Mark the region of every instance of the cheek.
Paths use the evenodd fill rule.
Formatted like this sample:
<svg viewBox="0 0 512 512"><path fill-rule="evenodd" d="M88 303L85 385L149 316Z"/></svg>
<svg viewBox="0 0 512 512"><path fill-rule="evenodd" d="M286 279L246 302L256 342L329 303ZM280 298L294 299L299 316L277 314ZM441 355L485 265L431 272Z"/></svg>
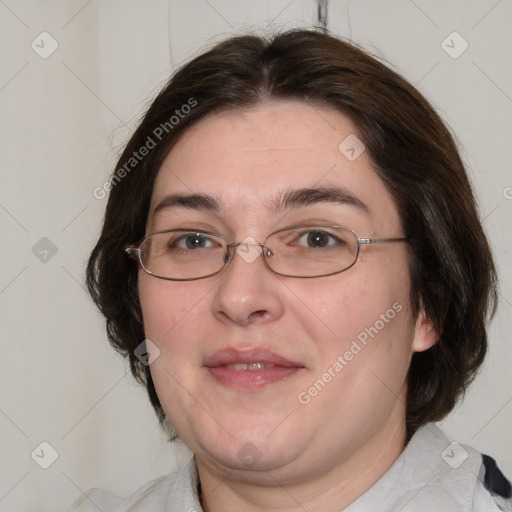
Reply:
<svg viewBox="0 0 512 512"><path fill-rule="evenodd" d="M316 280L288 282L287 287L293 292L289 302L294 317L317 343L317 349L322 352L330 352L343 350L356 338L364 339L369 328L373 332L376 324L378 332L388 333L394 337L405 327L403 320L408 304L408 295L407 276L396 274L388 278L376 271L372 273L367 272L347 273ZM400 317L400 321L395 321L395 317Z"/></svg>
<svg viewBox="0 0 512 512"><path fill-rule="evenodd" d="M410 320L409 299L409 283L407 271L389 265L387 269L383 266L373 274L367 273L364 281L360 282L350 301L344 304L345 311L344 319L353 319L351 326L349 339L344 342L350 344L348 350L357 352L358 346L362 349L353 360L354 369L365 374L365 378L371 378L377 387L388 386L395 394L399 394L409 366L414 327Z"/></svg>
<svg viewBox="0 0 512 512"><path fill-rule="evenodd" d="M349 401L355 400L361 406L363 402L378 403L382 394L399 395L405 380L410 360L414 327L410 320L408 303L409 291L407 271L389 265L387 270L383 267L370 272L341 274L323 283L319 280L315 283L309 284L307 289L297 283L292 286L293 293L304 300L296 302L298 308L294 314L300 320L310 339L314 339L317 358L315 369L315 378L321 378L327 372L337 375L326 397L339 399L340 389Z"/></svg>
<svg viewBox="0 0 512 512"><path fill-rule="evenodd" d="M202 281L181 283L156 279L150 276L141 276L139 283L139 295L143 318L145 335L158 349L158 354L150 366L151 375L159 398L169 420L174 427L183 431L194 418L190 411L195 411L196 404L191 397L202 397L202 391L195 388L195 377L201 364L197 341L198 326L204 325L209 291L208 287L198 288Z"/></svg>
<svg viewBox="0 0 512 512"><path fill-rule="evenodd" d="M183 283L156 279L147 275L139 277L139 294L144 326L145 336L158 346L163 355L172 354L172 358L168 358L169 361L178 361L182 356L186 357L188 352L192 353L194 346L192 342L198 326L204 323L207 312L207 302L210 289L204 286L201 281Z"/></svg>

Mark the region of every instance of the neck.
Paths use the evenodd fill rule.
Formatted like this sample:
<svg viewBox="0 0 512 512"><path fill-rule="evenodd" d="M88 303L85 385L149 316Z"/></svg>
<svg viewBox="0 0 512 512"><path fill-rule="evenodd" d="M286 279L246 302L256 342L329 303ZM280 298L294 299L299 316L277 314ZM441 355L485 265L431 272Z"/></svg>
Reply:
<svg viewBox="0 0 512 512"><path fill-rule="evenodd" d="M270 511L291 512L309 510L321 510L325 512L338 512L344 509L365 492L386 473L402 452L406 443L405 419L401 423L391 422L379 429L371 439L348 459L344 460L311 478L294 481L290 478L282 478L283 474L290 474L289 467L284 473L282 468L270 471L263 471L264 475L253 478L242 472L219 468L196 456L201 484L201 498L203 510L207 512L237 512L241 510L248 512Z"/></svg>

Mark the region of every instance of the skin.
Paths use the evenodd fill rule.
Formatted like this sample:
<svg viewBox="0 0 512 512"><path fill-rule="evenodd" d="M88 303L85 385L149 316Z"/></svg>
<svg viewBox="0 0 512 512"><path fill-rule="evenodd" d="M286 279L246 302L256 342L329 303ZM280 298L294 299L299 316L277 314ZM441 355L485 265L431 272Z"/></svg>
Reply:
<svg viewBox="0 0 512 512"><path fill-rule="evenodd" d="M428 349L437 340L434 331L422 314L413 319L408 306L409 284L406 260L407 243L362 245L357 263L347 271L329 277L301 279L278 276L267 269L261 257L248 264L239 254L221 274L202 280L180 282L157 279L140 270L139 289L146 336L161 350L150 368L160 401L173 427L196 456L202 488L202 505L205 511L302 510L340 511L354 501L386 472L404 448L406 379L412 353ZM230 241L241 241L250 235L261 243L271 231L312 220L348 226L361 237L404 237L395 204L365 152L352 162L337 148L347 136L358 132L349 118L333 110L296 101L267 102L247 110L211 115L190 128L168 155L156 179L146 234L187 225L221 233ZM227 346L242 349L262 346L305 367L290 378L250 392L238 391L217 383L203 365L206 357ZM287 189L343 186L367 206L368 211L349 205L324 202L273 214L267 203ZM299 403L298 394L309 389L351 345L358 335L377 321L395 303L403 307L321 391L306 404ZM218 198L222 208L217 212L176 207L154 217L151 212L170 193L207 193ZM250 468L238 454L248 442L256 447L259 458Z"/></svg>

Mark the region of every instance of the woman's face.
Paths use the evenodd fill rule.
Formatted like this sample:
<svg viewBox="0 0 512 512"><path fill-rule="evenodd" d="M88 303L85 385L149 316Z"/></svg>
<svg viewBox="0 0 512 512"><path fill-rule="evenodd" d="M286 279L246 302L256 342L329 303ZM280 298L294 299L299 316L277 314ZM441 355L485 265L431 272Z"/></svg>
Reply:
<svg viewBox="0 0 512 512"><path fill-rule="evenodd" d="M356 264L344 272L326 277L304 279L280 276L269 271L261 257L248 257L254 246L241 246L228 267L213 277L185 282L162 280L139 271L139 289L146 337L160 350L150 368L158 396L172 426L196 455L197 462L221 471L238 470L251 481L270 479L268 471L282 483L310 478L362 455L372 462L372 449L390 437L403 440L405 428L405 382L412 352L427 349L434 341L432 332L424 318L410 318L407 243L362 245ZM265 103L252 109L212 115L189 129L166 158L155 182L146 234L184 227L220 233L230 242L240 242L250 238L262 243L272 231L299 224L334 224L349 227L360 237L404 237L394 201L373 169L369 155L358 146L357 129L347 117L331 109L311 106L299 101ZM172 194L185 197L153 215L156 207ZM309 192L292 194L305 189L338 190L339 195ZM191 196L208 196L211 200L185 200Z"/></svg>

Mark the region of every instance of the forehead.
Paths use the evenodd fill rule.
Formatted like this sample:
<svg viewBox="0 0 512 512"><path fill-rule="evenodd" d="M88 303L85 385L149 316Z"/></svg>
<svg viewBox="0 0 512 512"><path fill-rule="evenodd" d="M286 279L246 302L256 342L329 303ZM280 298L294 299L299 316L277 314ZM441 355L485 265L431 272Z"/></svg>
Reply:
<svg viewBox="0 0 512 512"><path fill-rule="evenodd" d="M283 192L299 188L342 187L367 205L370 213L378 222L382 222L382 213L386 211L389 224L396 226L398 219L393 201L382 181L374 171L370 158L364 151L356 158L362 143L356 126L348 117L330 108L316 106L299 101L280 101L261 104L253 108L210 115L189 128L170 152L158 173L151 203L151 212L169 194L188 194L205 193L221 199L221 205L228 211L256 211Z"/></svg>

